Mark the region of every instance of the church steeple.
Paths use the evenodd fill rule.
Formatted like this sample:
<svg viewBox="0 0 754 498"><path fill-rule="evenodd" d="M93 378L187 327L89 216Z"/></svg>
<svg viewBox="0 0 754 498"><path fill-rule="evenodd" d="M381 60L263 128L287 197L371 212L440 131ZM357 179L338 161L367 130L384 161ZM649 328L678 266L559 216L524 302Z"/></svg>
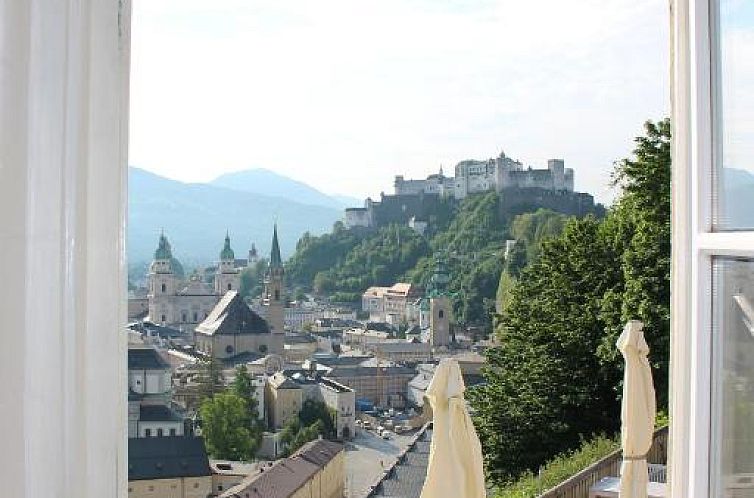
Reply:
<svg viewBox="0 0 754 498"><path fill-rule="evenodd" d="M284 309L285 305L284 286L284 270L281 257L277 231L277 224L275 224L273 235L269 266L264 282L265 283L264 298L263 304L265 308L265 318L274 336L271 350L277 354L281 354L283 350L284 324Z"/></svg>
<svg viewBox="0 0 754 498"><path fill-rule="evenodd" d="M229 234L227 231L226 234L224 246L220 254L220 260L222 261L235 260L235 256L233 251L230 245L230 239Z"/></svg>
<svg viewBox="0 0 754 498"><path fill-rule="evenodd" d="M172 259L172 253L170 243L162 230L161 232L157 248L154 254L154 260L168 260Z"/></svg>
<svg viewBox="0 0 754 498"><path fill-rule="evenodd" d="M282 268L282 261L281 257L277 231L277 225L275 222L274 228L271 251L270 256L270 268Z"/></svg>

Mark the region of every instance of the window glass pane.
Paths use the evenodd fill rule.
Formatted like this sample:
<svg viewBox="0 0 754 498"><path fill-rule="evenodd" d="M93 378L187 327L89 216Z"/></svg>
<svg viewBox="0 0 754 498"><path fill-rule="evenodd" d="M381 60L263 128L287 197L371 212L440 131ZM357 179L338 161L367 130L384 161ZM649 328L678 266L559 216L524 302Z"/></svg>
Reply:
<svg viewBox="0 0 754 498"><path fill-rule="evenodd" d="M743 260L727 258L716 258L713 268L713 302L711 440L711 496L754 496L754 260Z"/></svg>
<svg viewBox="0 0 754 498"><path fill-rule="evenodd" d="M718 0L716 17L717 21L716 37L715 78L715 147L717 179L717 196L714 223L716 230L754 229L754 2L741 0Z"/></svg>

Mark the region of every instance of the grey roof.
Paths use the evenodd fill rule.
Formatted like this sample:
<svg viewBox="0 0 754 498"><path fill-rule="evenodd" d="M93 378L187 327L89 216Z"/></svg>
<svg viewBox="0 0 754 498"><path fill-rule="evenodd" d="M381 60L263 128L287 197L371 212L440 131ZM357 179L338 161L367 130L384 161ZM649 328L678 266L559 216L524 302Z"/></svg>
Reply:
<svg viewBox="0 0 754 498"><path fill-rule="evenodd" d="M298 344L309 344L317 342L316 338L310 334L292 334L288 335L285 335L284 339L284 343L289 345Z"/></svg>
<svg viewBox="0 0 754 498"><path fill-rule="evenodd" d="M139 322L129 325L129 329L140 332L147 332L151 334L156 334L160 337L166 339L187 336L181 330L170 327L159 325L148 321L143 322ZM148 314L148 310L144 312Z"/></svg>
<svg viewBox="0 0 754 498"><path fill-rule="evenodd" d="M164 405L140 405L140 421L151 422L183 422L183 418L168 407Z"/></svg>
<svg viewBox="0 0 754 498"><path fill-rule="evenodd" d="M300 457L317 465L322 468L328 464L339 453L344 450L344 445L338 442L321 439L310 442L303 446L296 452L291 457Z"/></svg>
<svg viewBox="0 0 754 498"><path fill-rule="evenodd" d="M324 440L317 440L308 443L290 457L276 462L270 467L257 474L246 479L240 484L219 495L223 498L288 498L303 486L318 472L324 467L344 449L343 444Z"/></svg>
<svg viewBox="0 0 754 498"><path fill-rule="evenodd" d="M203 439L198 437L189 437L178 436L172 437L133 438L128 440L128 481L178 478L179 477L192 477L211 476L211 471Z"/></svg>
<svg viewBox="0 0 754 498"><path fill-rule="evenodd" d="M429 353L431 350L431 345L428 343L400 341L402 342L389 342L370 344L369 346L371 349L388 353L413 352L422 352Z"/></svg>
<svg viewBox="0 0 754 498"><path fill-rule="evenodd" d="M387 476L369 496L373 497L408 498L419 498L426 476L432 435L432 431L428 429L398 461L390 470Z"/></svg>
<svg viewBox="0 0 754 498"><path fill-rule="evenodd" d="M328 357L315 357L317 363L328 366L336 367L345 366L358 366L363 362L369 360L374 357L370 355L368 356L350 356Z"/></svg>
<svg viewBox="0 0 754 498"><path fill-rule="evenodd" d="M340 366L336 366L327 376L332 378L347 377L377 376L377 367L382 370L384 375L398 375L415 376L415 370L407 367L399 366L378 367L374 366L350 366L344 367Z"/></svg>
<svg viewBox="0 0 754 498"><path fill-rule="evenodd" d="M128 350L128 370L162 370L169 369L170 365L164 360L162 358L156 350L152 348L135 347Z"/></svg>
<svg viewBox="0 0 754 498"><path fill-rule="evenodd" d="M265 334L270 332L267 322L249 308L237 291L228 291L213 309L205 320L195 328L197 333L207 335L238 335Z"/></svg>

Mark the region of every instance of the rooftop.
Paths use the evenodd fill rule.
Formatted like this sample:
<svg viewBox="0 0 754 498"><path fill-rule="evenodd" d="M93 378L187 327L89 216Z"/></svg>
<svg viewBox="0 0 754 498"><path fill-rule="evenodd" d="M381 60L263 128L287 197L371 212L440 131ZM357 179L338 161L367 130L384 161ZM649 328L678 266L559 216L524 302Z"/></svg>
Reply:
<svg viewBox="0 0 754 498"><path fill-rule="evenodd" d="M383 366L379 367L375 366L358 366L354 367L350 366L345 367L337 366L327 375L332 378L347 377L372 377L378 375L377 368L381 369L384 375L406 375L411 376L415 375L415 370L404 366Z"/></svg>
<svg viewBox="0 0 754 498"><path fill-rule="evenodd" d="M149 422L182 422L185 419L168 407L164 405L140 405L140 421Z"/></svg>
<svg viewBox="0 0 754 498"><path fill-rule="evenodd" d="M335 442L323 440L317 440L306 444L289 458L279 460L270 467L246 479L240 484L219 495L223 498L287 498L291 496L339 454L344 448L342 444Z"/></svg>
<svg viewBox="0 0 754 498"><path fill-rule="evenodd" d="M207 335L238 335L265 334L270 332L267 322L257 314L253 312L236 291L228 291L213 309L205 320L196 327L196 333Z"/></svg>
<svg viewBox="0 0 754 498"><path fill-rule="evenodd" d="M429 458L429 454L433 430L427 429L422 435L396 463L388 472L386 476L369 496L373 497L408 498L419 498L426 476Z"/></svg>
<svg viewBox="0 0 754 498"><path fill-rule="evenodd" d="M154 348L148 347L129 347L128 352L128 370L165 370L170 369L170 365L166 362Z"/></svg>
<svg viewBox="0 0 754 498"><path fill-rule="evenodd" d="M198 437L187 437L178 436L174 437L133 438L128 440L128 477L129 481L209 476L211 472L203 439Z"/></svg>

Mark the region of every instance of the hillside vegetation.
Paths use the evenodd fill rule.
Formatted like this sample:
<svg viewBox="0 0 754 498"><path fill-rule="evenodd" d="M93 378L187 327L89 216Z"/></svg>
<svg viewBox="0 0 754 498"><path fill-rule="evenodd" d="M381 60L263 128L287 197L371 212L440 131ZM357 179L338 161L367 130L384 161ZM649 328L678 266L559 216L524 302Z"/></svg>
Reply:
<svg viewBox="0 0 754 498"><path fill-rule="evenodd" d="M471 196L446 209L428 229L429 236L422 236L406 226L390 225L374 231L348 230L338 222L331 233L320 236L305 235L299 240L295 253L286 265L289 283L336 299L356 302L367 288L374 285L390 285L399 281L408 281L423 286L427 284L434 268L434 255L441 252L447 256L451 280L448 288L454 293L454 309L456 320L463 325L490 326L503 271L516 273L504 259L505 241L513 237L521 239L519 248L522 254L515 256L515 265L522 266L537 256L539 243L546 238L557 234L565 224L566 216L544 209L511 217L500 212L498 193L491 192Z"/></svg>

